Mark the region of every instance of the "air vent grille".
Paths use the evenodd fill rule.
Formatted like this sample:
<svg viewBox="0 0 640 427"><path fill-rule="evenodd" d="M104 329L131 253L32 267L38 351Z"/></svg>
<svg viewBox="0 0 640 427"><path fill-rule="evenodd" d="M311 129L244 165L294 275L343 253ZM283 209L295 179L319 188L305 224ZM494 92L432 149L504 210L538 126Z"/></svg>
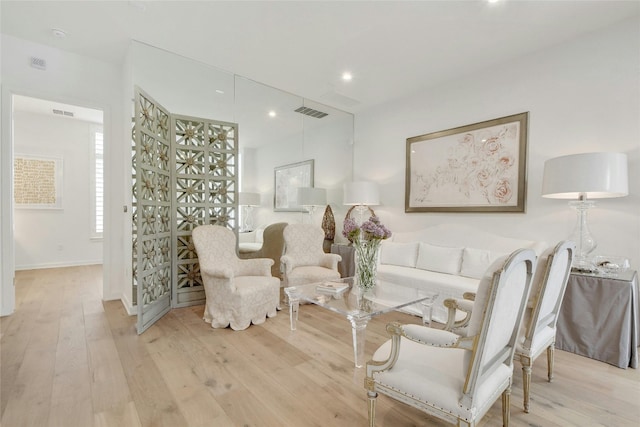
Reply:
<svg viewBox="0 0 640 427"><path fill-rule="evenodd" d="M326 113L310 108L302 106L293 111L316 118L322 118L328 115L328 113Z"/></svg>
<svg viewBox="0 0 640 427"><path fill-rule="evenodd" d="M54 114L61 115L69 117L74 117L74 113L73 112L56 109L54 109L52 110Z"/></svg>

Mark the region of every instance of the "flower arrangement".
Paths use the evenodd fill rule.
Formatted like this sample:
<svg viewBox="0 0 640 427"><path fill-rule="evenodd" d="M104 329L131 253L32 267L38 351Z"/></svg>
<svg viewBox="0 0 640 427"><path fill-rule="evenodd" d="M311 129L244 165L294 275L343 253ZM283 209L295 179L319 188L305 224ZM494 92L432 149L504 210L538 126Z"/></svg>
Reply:
<svg viewBox="0 0 640 427"><path fill-rule="evenodd" d="M378 251L382 240L389 238L392 234L390 230L380 222L379 217L373 216L359 226L353 218L346 218L343 225L343 236L352 241L355 249L356 273L356 281L358 286L363 290L368 290L374 287L376 283L376 267Z"/></svg>

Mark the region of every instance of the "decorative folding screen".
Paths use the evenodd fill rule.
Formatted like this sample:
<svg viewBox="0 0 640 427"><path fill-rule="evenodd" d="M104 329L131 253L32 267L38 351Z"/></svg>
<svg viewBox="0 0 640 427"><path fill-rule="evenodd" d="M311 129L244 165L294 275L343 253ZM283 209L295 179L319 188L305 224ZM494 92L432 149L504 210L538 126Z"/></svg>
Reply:
<svg viewBox="0 0 640 427"><path fill-rule="evenodd" d="M138 333L141 333L172 308L203 303L205 298L195 250L191 237L192 228L202 224L220 224L235 230L237 215L237 124L183 116L173 116L140 89L136 88L132 167L133 185L133 298L138 307Z"/></svg>
<svg viewBox="0 0 640 427"><path fill-rule="evenodd" d="M202 224L219 224L234 230L237 218L237 203L236 199L237 187L237 124L183 116L172 116L172 125L173 157L175 175L174 179L175 209L173 209L175 229L174 242L174 306L179 307L204 302L205 296L194 246L191 237L192 228Z"/></svg>

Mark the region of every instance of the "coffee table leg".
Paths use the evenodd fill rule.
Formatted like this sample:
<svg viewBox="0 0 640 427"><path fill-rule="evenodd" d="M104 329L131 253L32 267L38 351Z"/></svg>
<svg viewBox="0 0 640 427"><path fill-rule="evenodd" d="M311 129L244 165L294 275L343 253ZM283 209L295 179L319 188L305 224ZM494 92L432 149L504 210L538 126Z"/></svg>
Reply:
<svg viewBox="0 0 640 427"><path fill-rule="evenodd" d="M294 299L290 296L289 295L290 319L290 327L292 331L296 330L297 326L298 315L299 307L299 301L298 299Z"/></svg>
<svg viewBox="0 0 640 427"><path fill-rule="evenodd" d="M365 343L366 327L368 323L369 319L365 318L363 319L350 319L352 327L352 332L354 352L355 364L356 368L360 368L364 366L364 353Z"/></svg>

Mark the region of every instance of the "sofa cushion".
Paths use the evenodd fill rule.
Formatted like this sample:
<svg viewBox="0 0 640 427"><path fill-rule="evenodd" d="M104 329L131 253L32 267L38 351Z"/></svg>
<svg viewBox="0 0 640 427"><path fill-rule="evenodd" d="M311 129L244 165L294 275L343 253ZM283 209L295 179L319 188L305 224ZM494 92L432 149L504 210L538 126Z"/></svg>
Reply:
<svg viewBox="0 0 640 427"><path fill-rule="evenodd" d="M261 249L263 244L264 243L257 243L247 242L245 243L240 243L238 244L239 248L239 253L248 253L255 252Z"/></svg>
<svg viewBox="0 0 640 427"><path fill-rule="evenodd" d="M258 243L262 244L264 241L263 235L264 233L264 228L262 227L255 230L255 242Z"/></svg>
<svg viewBox="0 0 640 427"><path fill-rule="evenodd" d="M463 252L463 248L456 248L433 245L424 242L420 242L417 260L416 264L416 268L431 271L456 275L460 273Z"/></svg>
<svg viewBox="0 0 640 427"><path fill-rule="evenodd" d="M386 241L382 243L380 248L379 263L407 267L415 267L418 253L418 248L419 242L401 243L388 242Z"/></svg>
<svg viewBox="0 0 640 427"><path fill-rule="evenodd" d="M482 249L472 248L464 248L463 253L460 275L467 277L478 279L482 278L487 268L497 259L505 254Z"/></svg>

